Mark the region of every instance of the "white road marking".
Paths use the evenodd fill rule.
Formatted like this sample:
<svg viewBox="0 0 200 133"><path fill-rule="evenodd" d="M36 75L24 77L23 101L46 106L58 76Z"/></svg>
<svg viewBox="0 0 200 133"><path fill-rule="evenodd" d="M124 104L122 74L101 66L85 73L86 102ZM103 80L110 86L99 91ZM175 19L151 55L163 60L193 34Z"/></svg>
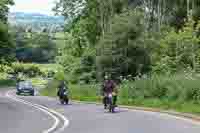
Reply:
<svg viewBox="0 0 200 133"><path fill-rule="evenodd" d="M132 108L131 110L131 108L121 107L119 105L118 109L121 110L133 112L137 112L147 114L157 116L155 117L165 118L177 120L179 120L195 125L200 126L200 122L192 119L181 116L178 116L174 114L175 115L171 114L170 114L166 112L160 112L152 111L148 111L137 109ZM91 104L99 106L101 106L101 104L96 104L95 102L93 103L84 102L78 101L74 101L74 102L82 105L87 104Z"/></svg>
<svg viewBox="0 0 200 133"><path fill-rule="evenodd" d="M8 91L6 94L7 97L17 102L19 102L30 106L40 110L41 111L48 115L52 118L53 118L55 122L54 123L51 128L48 129L44 131L41 132L44 133L50 133L54 131L56 132L54 133L59 133L63 131L64 131L64 130L69 124L69 120L65 118L66 117L61 114L53 110L38 104L34 104L29 102L15 97L9 94L13 91ZM64 124L62 127L56 130L56 129L59 125L60 121L59 118L61 118L63 120Z"/></svg>
<svg viewBox="0 0 200 133"><path fill-rule="evenodd" d="M200 122L195 120L189 119L191 118L187 118L180 116L178 116L171 114L166 113L168 112L164 113L166 112L161 112L147 111L140 110L134 109L123 108L123 110L134 112L144 113L147 114L157 116L155 117L165 118L177 120L181 120L181 121L189 123L195 125L200 126Z"/></svg>

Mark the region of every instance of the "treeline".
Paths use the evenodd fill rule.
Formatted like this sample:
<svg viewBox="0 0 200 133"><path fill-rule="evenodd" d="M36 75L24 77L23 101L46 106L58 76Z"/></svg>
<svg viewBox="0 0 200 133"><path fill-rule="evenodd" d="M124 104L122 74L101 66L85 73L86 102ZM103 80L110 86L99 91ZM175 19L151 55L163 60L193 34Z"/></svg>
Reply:
<svg viewBox="0 0 200 133"><path fill-rule="evenodd" d="M55 33L53 33L52 29L49 29L40 27L42 31L38 31L33 27L29 27L17 25L17 26L10 25L8 21L9 7L14 4L13 0L4 0L0 2L0 64L7 65L11 65L12 62L18 61L26 63L33 63L31 62L40 63L51 63L55 62L55 58L58 52L58 47L57 49L56 42Z"/></svg>
<svg viewBox="0 0 200 133"><path fill-rule="evenodd" d="M2 0L4 1L0 1L0 63L6 63L8 61L12 61L14 57L13 52L14 48L14 44L11 39L12 36L11 35L8 31L7 17L9 10L9 5L13 5L14 4L12 0Z"/></svg>
<svg viewBox="0 0 200 133"><path fill-rule="evenodd" d="M50 33L45 29L41 32L35 32L30 28L26 30L25 31L23 27L16 27L16 28L11 30L13 30L13 35L15 39L16 49L15 51L16 59L17 60L21 62L25 62L32 63L30 62L41 63L53 63L58 51L57 48L56 43Z"/></svg>
<svg viewBox="0 0 200 133"><path fill-rule="evenodd" d="M62 50L56 61L64 67L65 73L59 71L54 78L43 91L42 94L50 96L55 96L56 92L56 88L58 81L64 78L69 82L71 98L76 100L93 101L101 101L100 90L102 86L101 81L105 73L112 74L114 79L120 78L121 83L117 86L119 89L119 94L118 103L128 105L151 107L173 110L198 114L200 111L199 105L200 101L199 77L200 67L200 0L75 0L60 0L55 7L56 11L64 16L72 22L65 26L65 36L66 40Z"/></svg>
<svg viewBox="0 0 200 133"><path fill-rule="evenodd" d="M56 32L61 32L63 31L63 27L65 22L64 23L64 18L61 16L52 16L44 15L36 13L27 13L19 12L15 12L13 13L9 13L8 18L9 24L13 26L14 27L22 27L26 29L32 28L31 29L36 32L37 31L41 32L44 28L47 29L49 30L47 31Z"/></svg>
<svg viewBox="0 0 200 133"><path fill-rule="evenodd" d="M65 26L66 36L65 48L62 50L62 54L58 58L58 63L64 66L67 73L70 78L68 79L73 79L73 82L83 80L86 82L101 80L103 75L106 73L111 73L115 77L123 76L126 77L135 77L139 75L151 75L155 73L162 74L171 74L186 71L193 71L198 72L200 60L199 51L199 34L200 26L199 22L200 18L200 0L80 0L76 2L72 0L61 0L57 2L54 10L58 13L62 14L66 19L71 20L69 24Z"/></svg>

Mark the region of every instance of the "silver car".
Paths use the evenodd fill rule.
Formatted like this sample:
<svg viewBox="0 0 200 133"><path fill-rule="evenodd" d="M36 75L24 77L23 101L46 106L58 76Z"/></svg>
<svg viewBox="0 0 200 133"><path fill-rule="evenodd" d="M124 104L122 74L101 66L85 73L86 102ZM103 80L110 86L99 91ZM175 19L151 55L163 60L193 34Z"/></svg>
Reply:
<svg viewBox="0 0 200 133"><path fill-rule="evenodd" d="M17 89L16 95L17 93L17 95L24 94L31 94L29 95L34 96L35 92L35 91L31 82L29 81L24 81L17 83L16 89Z"/></svg>

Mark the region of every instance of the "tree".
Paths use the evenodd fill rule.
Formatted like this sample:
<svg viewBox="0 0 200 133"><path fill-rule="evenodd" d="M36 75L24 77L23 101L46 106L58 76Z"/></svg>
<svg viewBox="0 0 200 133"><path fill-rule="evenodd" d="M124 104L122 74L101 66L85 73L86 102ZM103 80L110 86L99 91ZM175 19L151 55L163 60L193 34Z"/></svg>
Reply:
<svg viewBox="0 0 200 133"><path fill-rule="evenodd" d="M0 63L5 63L13 61L14 58L15 46L11 38L12 38L10 34L8 32L8 26L5 24L1 22L0 23Z"/></svg>
<svg viewBox="0 0 200 133"><path fill-rule="evenodd" d="M57 48L55 43L52 39L48 32L35 33L30 30L28 31L30 32L25 32L25 31L19 28L15 35L16 41L16 56L19 61L28 62L37 62L41 63L54 62L54 59L57 54Z"/></svg>
<svg viewBox="0 0 200 133"><path fill-rule="evenodd" d="M11 62L14 58L14 48L15 50L14 41L13 43L11 35L8 31L7 21L7 17L9 9L9 5L13 5L14 4L12 0L1 0L0 3L0 63L6 63Z"/></svg>
<svg viewBox="0 0 200 133"><path fill-rule="evenodd" d="M58 58L60 64L62 64L67 72L71 72L75 75L86 77L95 71L97 73L102 74L106 72L116 73L117 76L122 75L126 76L131 75L135 76L141 73L146 73L153 69L154 70L158 70L167 67L172 69L168 71L172 71L179 69L178 64L182 64L184 69L188 65L195 69L199 56L193 55L199 53L194 48L198 47L196 39L200 34L198 27L199 23L199 11L200 0L79 0L76 2L73 0L59 0L55 8L57 12L65 16L69 23L65 25L65 29L67 41L66 40L64 48ZM186 30L185 24L191 23L190 27L190 31ZM195 32L196 36L191 36L192 30L196 30ZM189 22L189 18L194 18L194 22ZM186 48L185 51L178 46ZM180 40L176 41L178 37ZM91 58L96 56L98 58Z"/></svg>
<svg viewBox="0 0 200 133"><path fill-rule="evenodd" d="M7 17L9 10L9 6L14 4L13 0L1 0L0 3L0 19L3 23L7 23Z"/></svg>
<svg viewBox="0 0 200 133"><path fill-rule="evenodd" d="M172 73L185 70L189 68L193 69L195 71L199 71L200 61L200 57L199 53L200 49L200 45L199 44L200 40L197 35L198 30L200 25L198 24L196 28L194 28L194 25L195 21L190 19L183 28L183 30L178 33L174 30L170 31L160 42L160 51L161 51L159 55L161 57L158 61L156 67L154 67L154 71L161 72L166 71Z"/></svg>
<svg viewBox="0 0 200 133"><path fill-rule="evenodd" d="M144 40L142 32L143 33L144 32L143 17L139 11L138 13L136 9L135 11L129 11L125 13L119 15L113 18L111 25L111 30L105 33L105 35L100 42L98 51L97 62L97 66L101 72L101 74L108 72L108 73L112 73L116 76L120 76L121 75L126 76L130 75L135 76L140 73L145 73L149 71L150 69L150 60L149 55L144 46L144 42L141 40Z"/></svg>
<svg viewBox="0 0 200 133"><path fill-rule="evenodd" d="M80 16L82 12L85 7L85 0L59 0L58 2L57 0L55 7L54 6L53 11L55 11L57 15L58 14L65 16L66 19L68 19L68 21L72 20L79 16L79 14Z"/></svg>

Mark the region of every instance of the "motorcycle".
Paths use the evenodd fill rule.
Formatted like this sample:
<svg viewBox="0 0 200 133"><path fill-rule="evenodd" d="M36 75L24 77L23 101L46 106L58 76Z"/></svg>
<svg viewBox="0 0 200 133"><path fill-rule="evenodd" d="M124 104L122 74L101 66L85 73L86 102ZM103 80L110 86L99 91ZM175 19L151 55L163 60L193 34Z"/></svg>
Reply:
<svg viewBox="0 0 200 133"><path fill-rule="evenodd" d="M113 93L109 93L108 96L108 98L107 103L108 101L108 106L109 112L114 113L115 112L115 108L116 106L114 102L114 96L117 94Z"/></svg>
<svg viewBox="0 0 200 133"><path fill-rule="evenodd" d="M61 104L69 104L69 102L68 91L66 89L62 96L60 96L60 100Z"/></svg>

